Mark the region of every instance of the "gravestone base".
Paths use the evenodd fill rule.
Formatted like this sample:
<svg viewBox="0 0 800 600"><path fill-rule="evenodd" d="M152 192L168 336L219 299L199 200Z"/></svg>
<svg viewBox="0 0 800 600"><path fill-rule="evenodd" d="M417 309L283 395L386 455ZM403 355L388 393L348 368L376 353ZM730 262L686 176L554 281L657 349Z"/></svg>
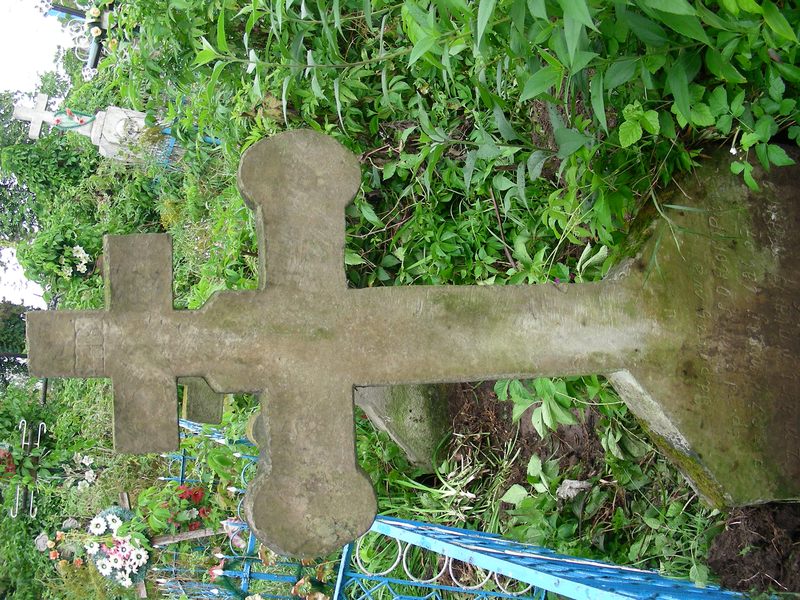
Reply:
<svg viewBox="0 0 800 600"><path fill-rule="evenodd" d="M800 168L796 165L758 174L761 191L753 192L730 169L731 157L725 151L706 161L691 177L658 198L671 222L660 218L644 230L637 258L622 265L613 276L641 281L641 300L634 309L671 327L671 337L650 345L628 369L608 373L609 380L665 453L680 467L698 493L714 506L750 505L770 501L800 499L800 336L800 263ZM797 148L786 150L799 161Z"/></svg>
<svg viewBox="0 0 800 600"><path fill-rule="evenodd" d="M412 465L432 473L434 469L433 462L437 449L451 429L448 413L447 398L449 391L449 385L397 385L385 386L359 387L355 389L355 404L363 409L370 421L379 429L386 432L403 451Z"/></svg>

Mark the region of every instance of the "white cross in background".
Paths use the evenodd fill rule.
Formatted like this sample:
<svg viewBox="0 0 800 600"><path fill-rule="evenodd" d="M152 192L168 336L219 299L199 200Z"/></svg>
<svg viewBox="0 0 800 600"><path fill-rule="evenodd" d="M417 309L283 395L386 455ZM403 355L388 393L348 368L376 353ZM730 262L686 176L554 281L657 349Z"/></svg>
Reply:
<svg viewBox="0 0 800 600"><path fill-rule="evenodd" d="M32 139L38 139L41 131L41 127L43 123L52 124L53 114L47 110L48 96L44 94L37 94L35 105L33 108L21 105L16 105L12 117L18 120L30 121L30 125L28 133L28 137Z"/></svg>

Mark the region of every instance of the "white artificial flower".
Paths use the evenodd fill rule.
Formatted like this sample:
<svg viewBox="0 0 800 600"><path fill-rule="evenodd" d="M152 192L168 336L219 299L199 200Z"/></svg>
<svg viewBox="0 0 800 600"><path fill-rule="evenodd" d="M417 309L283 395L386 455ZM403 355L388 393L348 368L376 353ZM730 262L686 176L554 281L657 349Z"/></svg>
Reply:
<svg viewBox="0 0 800 600"><path fill-rule="evenodd" d="M88 555L93 556L99 551L99 544L96 542L89 542L91 543L85 545L84 547L87 552Z"/></svg>
<svg viewBox="0 0 800 600"><path fill-rule="evenodd" d="M81 264L77 265L76 270L81 273L86 273L87 269L86 264L84 263L79 263Z"/></svg>
<svg viewBox="0 0 800 600"><path fill-rule="evenodd" d="M93 469L88 469L84 474L84 478L88 483L92 483L96 481L97 477L96 474Z"/></svg>
<svg viewBox="0 0 800 600"><path fill-rule="evenodd" d="M93 464L94 460L94 458L88 455L84 455L80 460L80 463L86 466L89 466Z"/></svg>
<svg viewBox="0 0 800 600"><path fill-rule="evenodd" d="M733 155L737 155L738 152L735 146L731 146L730 151L731 154Z"/></svg>
<svg viewBox="0 0 800 600"><path fill-rule="evenodd" d="M95 6L88 10L88 15L95 18L99 17L101 12L99 8Z"/></svg>
<svg viewBox="0 0 800 600"><path fill-rule="evenodd" d="M79 491L82 491L88 488L90 484L84 479L83 479L77 483L77 487Z"/></svg>
<svg viewBox="0 0 800 600"><path fill-rule="evenodd" d="M132 583L130 576L124 573L119 573L117 576L118 583L124 587L131 587Z"/></svg>
<svg viewBox="0 0 800 600"><path fill-rule="evenodd" d="M191 519L192 519L198 516L198 510L194 508L193 508L186 511L187 516Z"/></svg>
<svg viewBox="0 0 800 600"><path fill-rule="evenodd" d="M103 30L99 27L95 26L90 29L90 33L93 37L97 37L101 35Z"/></svg>
<svg viewBox="0 0 800 600"><path fill-rule="evenodd" d="M147 561L149 557L148 553L142 549L134 549L131 554L131 559L137 567L144 565Z"/></svg>
<svg viewBox="0 0 800 600"><path fill-rule="evenodd" d="M100 575L107 576L111 574L112 570L111 564L108 559L103 558L97 561L96 566Z"/></svg>
<svg viewBox="0 0 800 600"><path fill-rule="evenodd" d="M104 533L107 529L106 520L99 516L92 518L89 524L89 532L95 535L100 535Z"/></svg>
<svg viewBox="0 0 800 600"><path fill-rule="evenodd" d="M72 267L68 264L64 264L60 270L60 274L65 278L70 278L72 275Z"/></svg>
<svg viewBox="0 0 800 600"><path fill-rule="evenodd" d="M110 566L114 569L121 569L123 562L119 555L114 554L116 555L112 555L108 558Z"/></svg>
<svg viewBox="0 0 800 600"><path fill-rule="evenodd" d="M110 515L105 516L109 526L113 533L117 533L116 532L123 522L117 516L113 514L108 514Z"/></svg>
<svg viewBox="0 0 800 600"><path fill-rule="evenodd" d="M99 70L87 66L83 68L81 72L83 80L88 82L92 80L97 74Z"/></svg>

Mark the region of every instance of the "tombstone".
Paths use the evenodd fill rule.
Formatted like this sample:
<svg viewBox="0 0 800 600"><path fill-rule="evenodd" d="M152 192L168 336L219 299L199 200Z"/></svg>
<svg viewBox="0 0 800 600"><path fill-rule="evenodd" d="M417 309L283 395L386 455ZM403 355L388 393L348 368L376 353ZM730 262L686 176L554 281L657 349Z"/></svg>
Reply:
<svg viewBox="0 0 800 600"><path fill-rule="evenodd" d="M633 259L600 283L517 286L421 286L347 289L344 271L344 210L360 186L360 169L356 157L332 139L314 131L290 131L255 144L243 154L238 178L241 192L254 213L259 244L259 290L217 293L198 311L173 310L171 244L166 234L105 237L107 309L96 311L44 311L28 313L29 369L34 376L110 377L113 385L115 447L124 453L173 451L179 444L175 390L177 377L203 377L216 392L256 392L262 403L260 466L245 496L245 515L257 537L278 554L321 557L368 530L376 511L373 489L354 459L353 387L607 373L620 393L704 496L716 504L740 504L800 497L799 425L800 279L796 225L800 219L797 166L771 173L761 194L749 194L738 180L710 176L729 168L719 161L701 170L678 204L698 204L675 212L671 223L659 222Z"/></svg>
<svg viewBox="0 0 800 600"><path fill-rule="evenodd" d="M141 162L144 148L150 153L159 153L161 144L148 143L143 139L146 129L144 112L110 106L94 115L78 115L67 110L53 112L47 110L48 97L40 93L36 99L35 106L31 108L20 104L15 106L13 117L19 120L30 121L29 134L30 139L38 139L41 133L41 125L47 124L55 128L80 134L91 139L92 143L98 147L101 156L124 162ZM168 144L168 138L163 135L163 142Z"/></svg>

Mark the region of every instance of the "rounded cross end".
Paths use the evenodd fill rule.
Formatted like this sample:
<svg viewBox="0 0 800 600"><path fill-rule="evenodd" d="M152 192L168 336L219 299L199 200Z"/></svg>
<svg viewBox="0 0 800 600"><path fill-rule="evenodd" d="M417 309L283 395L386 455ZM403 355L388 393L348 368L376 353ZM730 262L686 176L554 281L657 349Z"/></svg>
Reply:
<svg viewBox="0 0 800 600"><path fill-rule="evenodd" d="M348 205L357 192L360 185L361 175L360 165L356 156L332 137L307 129L299 129L286 132L261 140L246 150L242 156L238 173L238 186L249 206L254 209L258 206L266 207L267 203L295 197L312 197L338 213Z"/></svg>
<svg viewBox="0 0 800 600"><path fill-rule="evenodd" d="M306 558L323 557L338 550L366 532L370 528L377 511L376 497L368 478L359 468L350 471L305 473L296 471L281 475L274 472L250 482L244 504L245 518L258 539L279 555Z"/></svg>

